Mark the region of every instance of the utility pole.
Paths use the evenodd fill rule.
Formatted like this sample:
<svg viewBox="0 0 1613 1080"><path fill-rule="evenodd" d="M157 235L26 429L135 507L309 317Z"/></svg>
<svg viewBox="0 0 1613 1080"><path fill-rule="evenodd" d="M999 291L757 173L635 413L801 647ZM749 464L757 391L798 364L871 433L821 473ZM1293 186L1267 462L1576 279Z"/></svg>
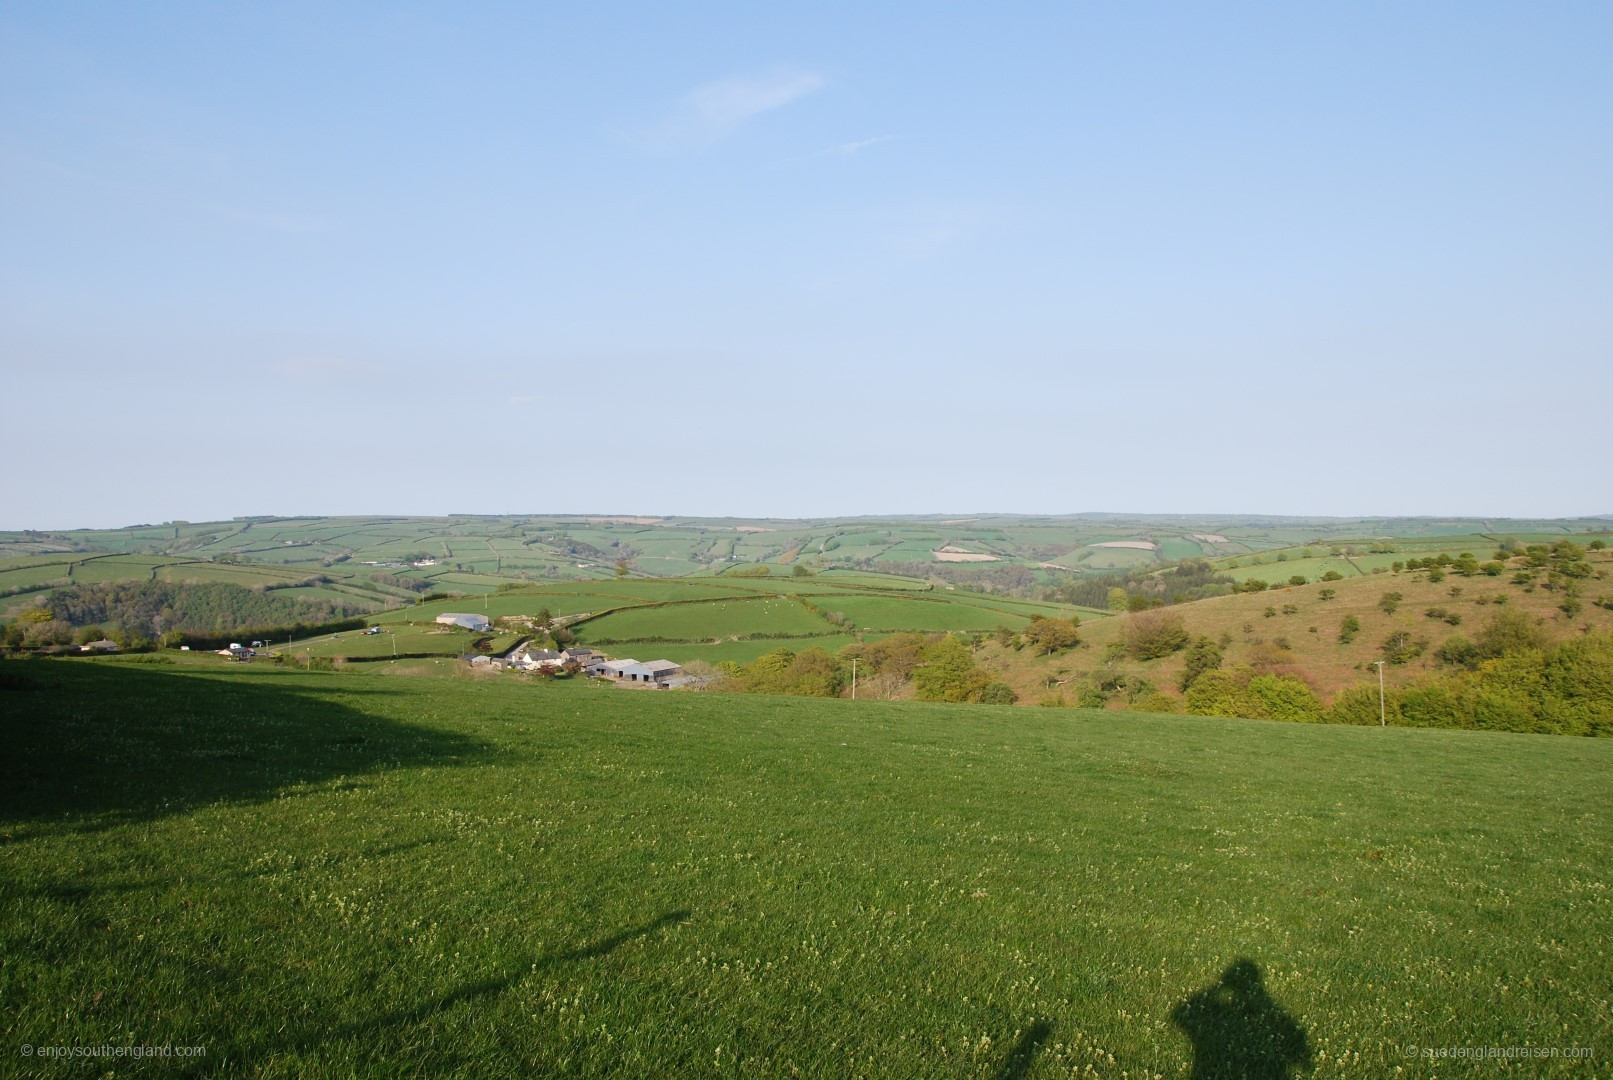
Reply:
<svg viewBox="0 0 1613 1080"><path fill-rule="evenodd" d="M1378 671L1380 695L1380 727L1386 727L1386 714L1384 684L1384 675L1383 673L1384 663L1383 659L1375 662Z"/></svg>
<svg viewBox="0 0 1613 1080"><path fill-rule="evenodd" d="M856 700L857 682L857 658L852 658L852 700Z"/></svg>

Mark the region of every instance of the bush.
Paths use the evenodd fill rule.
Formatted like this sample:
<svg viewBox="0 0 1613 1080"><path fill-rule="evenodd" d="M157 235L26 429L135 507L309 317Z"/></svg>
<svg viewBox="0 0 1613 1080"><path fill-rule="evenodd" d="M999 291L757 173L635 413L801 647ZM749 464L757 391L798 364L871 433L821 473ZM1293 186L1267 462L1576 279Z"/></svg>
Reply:
<svg viewBox="0 0 1613 1080"><path fill-rule="evenodd" d="M969 649L957 638L946 636L929 643L922 652L922 665L915 670L913 677L917 699L925 701L962 702L977 702L981 700L986 688L993 680L976 666Z"/></svg>
<svg viewBox="0 0 1613 1080"><path fill-rule="evenodd" d="M1251 677L1248 688L1258 711L1256 718L1262 718L1294 722L1317 723L1323 719L1324 712L1320 702L1309 686L1299 680L1287 676L1264 674Z"/></svg>
<svg viewBox="0 0 1613 1080"><path fill-rule="evenodd" d="M1175 714L1181 712L1181 702L1163 691L1153 690L1139 696L1126 706L1129 711Z"/></svg>
<svg viewBox="0 0 1613 1080"><path fill-rule="evenodd" d="M1521 610L1508 608L1495 614L1477 635L1476 644L1483 658L1494 658L1526 651L1542 651L1548 646L1547 638L1539 622Z"/></svg>
<svg viewBox="0 0 1613 1080"><path fill-rule="evenodd" d="M1020 633L1020 637L1025 643L1034 646L1037 654L1049 654L1067 649L1079 644L1078 621L1074 619L1058 619L1034 616L1031 622Z"/></svg>
<svg viewBox="0 0 1613 1080"><path fill-rule="evenodd" d="M1377 606L1387 614L1394 614L1403 598L1401 592L1385 592L1380 598Z"/></svg>
<svg viewBox="0 0 1613 1080"><path fill-rule="evenodd" d="M1019 700L1019 696L1008 684L999 681L989 683L982 689L980 700L984 704L1007 705L1015 704Z"/></svg>
<svg viewBox="0 0 1613 1080"><path fill-rule="evenodd" d="M1185 667L1178 685L1179 691L1186 692L1200 676L1207 672L1220 669L1223 662L1223 650L1215 641L1201 636L1195 640L1187 652L1185 659Z"/></svg>
<svg viewBox="0 0 1613 1080"><path fill-rule="evenodd" d="M1190 638L1180 615L1166 612L1150 612L1134 615L1122 630L1122 640L1127 656L1136 660L1150 660L1170 655L1186 646Z"/></svg>
<svg viewBox="0 0 1613 1080"><path fill-rule="evenodd" d="M1400 630L1391 633L1379 646L1387 662L1397 666L1404 665L1422 654L1427 645L1427 641L1423 639L1414 639L1410 631Z"/></svg>
<svg viewBox="0 0 1613 1080"><path fill-rule="evenodd" d="M1362 628L1359 619L1353 615L1347 615L1341 621L1338 640L1341 644L1347 644L1353 641Z"/></svg>
<svg viewBox="0 0 1613 1080"><path fill-rule="evenodd" d="M729 680L733 688L742 692L828 697L838 696L842 688L842 675L836 662L821 648L814 647L797 654L788 649L775 650L757 658L753 663L738 670Z"/></svg>
<svg viewBox="0 0 1613 1080"><path fill-rule="evenodd" d="M1435 655L1441 662L1453 667L1471 669L1476 668L1482 658L1480 651L1466 636L1458 634L1452 636L1436 650Z"/></svg>
<svg viewBox="0 0 1613 1080"><path fill-rule="evenodd" d="M1209 671L1202 674L1185 694L1185 704L1187 713L1204 716L1238 717L1246 716L1255 709L1254 699L1248 689L1251 673L1245 669L1240 671Z"/></svg>
<svg viewBox="0 0 1613 1080"><path fill-rule="evenodd" d="M1341 573L1335 570L1329 570L1321 575L1321 580L1325 582L1332 582L1342 580L1343 576Z"/></svg>
<svg viewBox="0 0 1613 1080"><path fill-rule="evenodd" d="M1376 726L1380 724L1380 706L1379 687L1375 684L1353 687L1339 693L1326 717L1329 723ZM1400 724L1397 699L1386 695L1384 712L1389 723Z"/></svg>

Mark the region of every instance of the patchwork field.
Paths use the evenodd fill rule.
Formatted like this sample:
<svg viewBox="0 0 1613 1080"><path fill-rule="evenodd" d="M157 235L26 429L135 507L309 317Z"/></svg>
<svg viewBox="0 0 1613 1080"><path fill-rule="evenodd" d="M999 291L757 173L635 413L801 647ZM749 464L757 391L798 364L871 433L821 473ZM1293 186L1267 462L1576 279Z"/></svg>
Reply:
<svg viewBox="0 0 1613 1080"><path fill-rule="evenodd" d="M1427 1061L1421 1048L1463 1046L1607 1047L1613 927L1613 744L1602 740L1297 725L1101 713L623 692L572 685L243 669L216 674L109 661L0 661L0 956L7 1045L204 1045L206 1069L275 1077L316 1075L1215 1076L1494 1075L1504 1064ZM1590 1075L1600 1064L1536 1058L1511 1075Z"/></svg>
<svg viewBox="0 0 1613 1080"><path fill-rule="evenodd" d="M621 611L582 623L575 628L583 645L603 640L635 640L653 637L684 640L747 636L828 634L833 629L826 621L792 600L773 597L756 597L744 599L724 599Z"/></svg>

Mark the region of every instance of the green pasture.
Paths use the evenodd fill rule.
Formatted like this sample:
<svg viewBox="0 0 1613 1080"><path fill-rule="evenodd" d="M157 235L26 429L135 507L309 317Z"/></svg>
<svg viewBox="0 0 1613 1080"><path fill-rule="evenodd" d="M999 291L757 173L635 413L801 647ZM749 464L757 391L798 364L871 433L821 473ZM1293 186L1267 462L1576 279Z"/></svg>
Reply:
<svg viewBox="0 0 1613 1080"><path fill-rule="evenodd" d="M884 1077L1596 1075L1606 1048L1613 911L1612 744L1599 740L998 708L620 691L582 683L290 672L257 665L223 670L69 661L0 661L0 834L0 992L8 1046L205 1045L205 1071L259 1075L872 1076ZM1595 1047L1593 1061L1430 1062L1419 1047ZM76 1066L10 1057L18 1075L82 1074Z"/></svg>
<svg viewBox="0 0 1613 1080"><path fill-rule="evenodd" d="M922 579L890 574L877 574L854 570L830 569L819 574L817 579L830 584L860 586L881 589L894 589L918 591L930 591L931 585Z"/></svg>
<svg viewBox="0 0 1613 1080"><path fill-rule="evenodd" d="M489 652L500 653L513 646L522 635L511 633L489 635L433 624L388 628L382 634L368 635L356 630L295 641L288 649L283 643L270 643L270 647L277 649L293 661L306 653L315 656L381 657L394 655L394 641L397 654L426 654L458 656L470 651L475 640L491 636Z"/></svg>
<svg viewBox="0 0 1613 1080"><path fill-rule="evenodd" d="M576 625L578 640L585 644L602 640L636 640L648 638L708 639L765 634L828 634L834 631L826 621L792 600L773 597L761 597L752 599L728 599L622 610Z"/></svg>
<svg viewBox="0 0 1613 1080"><path fill-rule="evenodd" d="M1079 571L1087 571L1125 569L1152 564L1156 561L1153 552L1139 549L1112 549L1089 547L1082 547L1066 553L1053 560L1045 560L1056 566Z"/></svg>
<svg viewBox="0 0 1613 1080"><path fill-rule="evenodd" d="M747 664L765 654L783 649L798 653L811 648L820 648L832 655L856 641L854 636L842 634L827 634L808 638L723 640L718 642L680 643L645 641L619 641L605 648L610 656L629 657L641 660L668 659L680 664L698 660L715 664L726 660ZM875 640L881 635L868 635L866 640Z"/></svg>
<svg viewBox="0 0 1613 1080"><path fill-rule="evenodd" d="M1171 561L1203 556L1207 547L1214 547L1181 537L1157 537L1156 539L1160 545L1160 558Z"/></svg>
<svg viewBox="0 0 1613 1080"><path fill-rule="evenodd" d="M305 578L316 571L256 565L236 565L205 562L165 562L155 567L155 580L173 583L212 583L231 584L249 588L256 585L287 582ZM144 580L152 576L149 564L144 578L136 572L126 572L119 577L125 580ZM75 581L81 581L80 576L75 572ZM130 563L129 571L138 569ZM114 580L108 576L103 580Z"/></svg>
<svg viewBox="0 0 1613 1080"><path fill-rule="evenodd" d="M690 581L679 579L609 579L587 584L560 584L539 588L536 595L572 595L601 597L600 607L606 606L605 600L616 601L611 606L619 606L625 603L657 602L675 600L720 599L742 594L747 587L743 582L715 584L708 580Z"/></svg>
<svg viewBox="0 0 1613 1080"><path fill-rule="evenodd" d="M813 601L822 611L846 615L858 630L893 631L904 630L929 632L952 631L987 631L1003 625L1016 630L1029 622L1029 617L1000 610L955 603L942 599L929 600L894 596L824 596Z"/></svg>
<svg viewBox="0 0 1613 1080"><path fill-rule="evenodd" d="M12 565L0 570L0 590L39 587L51 582L66 581L69 575L69 564L66 560L59 562L31 562L20 565Z"/></svg>
<svg viewBox="0 0 1613 1080"><path fill-rule="evenodd" d="M1353 563L1360 563L1363 559L1348 560L1342 557L1310 558L1292 558L1283 562L1273 561L1269 555L1264 563L1226 569L1221 571L1240 583L1253 578L1267 581L1272 584L1285 583L1291 576L1302 575L1314 582L1330 571L1335 571L1347 578L1359 576L1366 567L1359 569ZM1398 556L1390 556L1391 561Z"/></svg>
<svg viewBox="0 0 1613 1080"><path fill-rule="evenodd" d="M114 556L83 560L72 567L71 578L74 584L89 584L130 580L150 580L154 568L166 564L169 560L135 556Z"/></svg>

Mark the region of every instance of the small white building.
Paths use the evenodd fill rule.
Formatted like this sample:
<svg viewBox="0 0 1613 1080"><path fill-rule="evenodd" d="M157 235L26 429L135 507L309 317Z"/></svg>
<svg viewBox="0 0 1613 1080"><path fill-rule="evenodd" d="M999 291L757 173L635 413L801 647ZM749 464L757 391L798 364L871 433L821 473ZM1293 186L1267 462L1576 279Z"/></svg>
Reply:
<svg viewBox="0 0 1613 1080"><path fill-rule="evenodd" d="M449 625L456 625L472 631L485 631L491 629L491 624L488 618L484 615L468 613L444 613L436 616L435 623Z"/></svg>

